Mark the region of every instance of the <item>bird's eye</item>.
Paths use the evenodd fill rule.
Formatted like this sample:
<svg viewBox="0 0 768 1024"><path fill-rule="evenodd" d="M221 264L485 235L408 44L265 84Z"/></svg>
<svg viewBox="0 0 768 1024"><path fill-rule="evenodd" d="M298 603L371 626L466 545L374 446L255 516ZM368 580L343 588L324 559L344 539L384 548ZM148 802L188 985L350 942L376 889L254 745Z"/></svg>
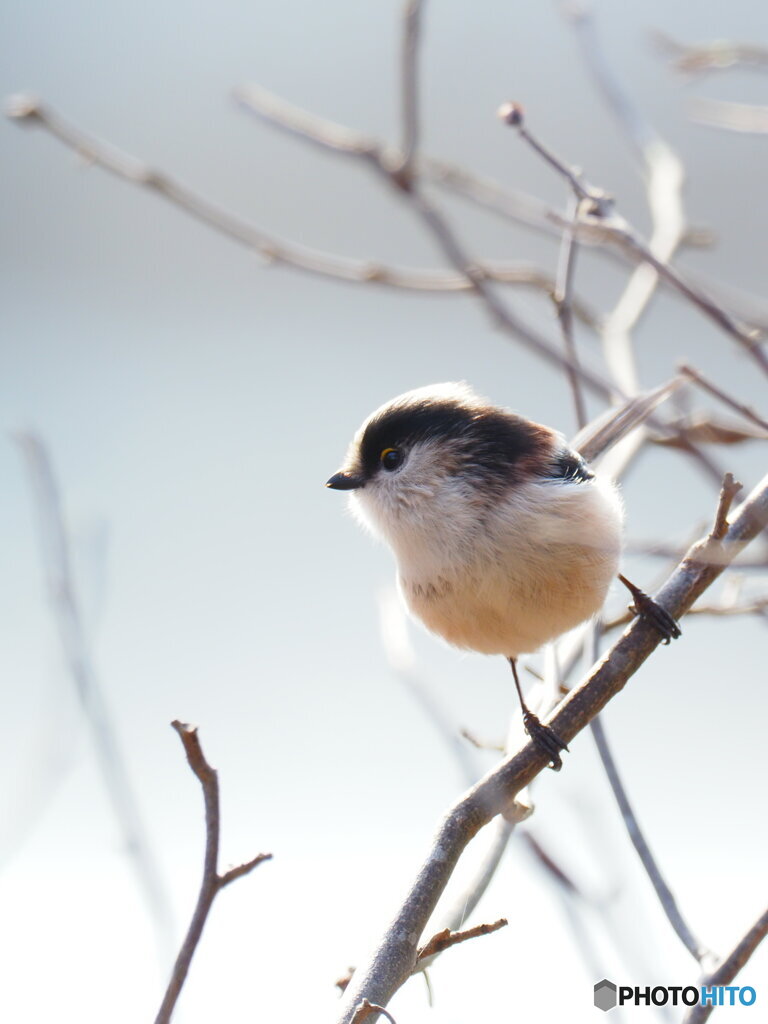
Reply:
<svg viewBox="0 0 768 1024"><path fill-rule="evenodd" d="M403 460L403 454L399 449L391 448L384 448L380 455L380 460L383 468L389 471L393 471L400 466Z"/></svg>

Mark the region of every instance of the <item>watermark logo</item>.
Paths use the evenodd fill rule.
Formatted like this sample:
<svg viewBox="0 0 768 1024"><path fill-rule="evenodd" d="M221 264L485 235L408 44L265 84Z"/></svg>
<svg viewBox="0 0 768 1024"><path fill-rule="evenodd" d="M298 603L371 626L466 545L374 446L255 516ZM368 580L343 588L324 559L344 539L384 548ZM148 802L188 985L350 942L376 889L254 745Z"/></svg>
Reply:
<svg viewBox="0 0 768 1024"><path fill-rule="evenodd" d="M617 1003L617 986L606 979L604 979L594 985L594 1005L603 1011L607 1011L615 1007Z"/></svg>
<svg viewBox="0 0 768 1024"><path fill-rule="evenodd" d="M619 986L607 979L603 979L594 985L594 1006L605 1012L617 1006L631 1005L636 1006L694 1006L699 1005L703 1007L736 1006L752 1006L756 1001L757 996L755 988L748 986Z"/></svg>

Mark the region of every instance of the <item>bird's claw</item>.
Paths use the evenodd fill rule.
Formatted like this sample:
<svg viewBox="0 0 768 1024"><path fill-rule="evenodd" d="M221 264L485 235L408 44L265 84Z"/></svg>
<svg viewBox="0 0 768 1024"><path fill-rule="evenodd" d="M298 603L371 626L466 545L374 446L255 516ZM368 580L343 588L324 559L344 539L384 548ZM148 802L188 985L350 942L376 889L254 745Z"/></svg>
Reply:
<svg viewBox="0 0 768 1024"><path fill-rule="evenodd" d="M568 747L550 727L542 724L538 717L532 712L526 709L523 716L523 722L526 732L537 747L546 754L550 762L550 768L555 771L559 771L562 766L562 760L560 756L560 751L568 751Z"/></svg>
<svg viewBox="0 0 768 1024"><path fill-rule="evenodd" d="M636 615L643 618L661 634L663 644L668 645L672 639L678 639L682 634L681 628L675 618L664 608L646 593L621 575L618 577L631 593L633 602L628 608Z"/></svg>

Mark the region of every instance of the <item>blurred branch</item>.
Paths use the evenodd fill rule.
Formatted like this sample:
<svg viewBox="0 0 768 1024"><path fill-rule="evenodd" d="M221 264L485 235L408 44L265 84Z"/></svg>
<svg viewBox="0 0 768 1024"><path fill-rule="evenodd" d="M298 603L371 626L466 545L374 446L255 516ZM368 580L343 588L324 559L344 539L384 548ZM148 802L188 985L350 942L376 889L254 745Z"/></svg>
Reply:
<svg viewBox="0 0 768 1024"><path fill-rule="evenodd" d="M687 364L683 363L678 366L679 372L700 387L742 415L763 430L768 432L768 422L757 414L753 409L727 393L719 386L710 381L698 370Z"/></svg>
<svg viewBox="0 0 768 1024"><path fill-rule="evenodd" d="M203 876L196 906L186 935L176 960L161 1006L155 1019L155 1024L166 1024L170 1021L213 902L218 893L227 885L250 872L260 864L272 858L272 854L260 854L246 862L231 868L222 874L218 870L218 860L220 833L220 804L217 772L207 761L201 747L196 727L175 720L171 724L180 737L190 767L201 784L204 799L206 836Z"/></svg>
<svg viewBox="0 0 768 1024"><path fill-rule="evenodd" d="M692 956L700 963L712 955L693 934L682 915L672 892L665 880L634 813L614 760L600 716L591 721L590 726L599 755L631 841L650 880L665 914L677 936Z"/></svg>
<svg viewBox="0 0 768 1024"><path fill-rule="evenodd" d="M248 85L237 88L236 97L243 106L270 124L336 154L361 160L385 180L422 220L451 265L463 275L469 286L478 296L495 325L561 371L577 373L584 385L604 399L610 399L615 390L598 374L583 367L575 367L553 342L526 324L501 301L491 286L493 282L483 263L471 257L444 215L422 190L416 165L412 164L410 176L405 180L401 173L402 155L350 130L325 121L290 104L257 86Z"/></svg>
<svg viewBox="0 0 768 1024"><path fill-rule="evenodd" d="M736 133L761 135L768 134L768 106L717 100L706 98L696 98L691 103L691 118L698 123Z"/></svg>
<svg viewBox="0 0 768 1024"><path fill-rule="evenodd" d="M648 244L649 251L661 262L667 263L672 259L686 235L687 227L682 204L683 166L676 154L642 115L609 64L597 33L595 19L591 9L583 6L570 18L580 42L585 61L608 105L614 112L642 160L645 172L647 197L652 219L652 232ZM625 393L634 394L639 386L631 334L651 302L660 279L658 271L645 261L635 269L615 306L604 322L602 334L606 361L616 381Z"/></svg>
<svg viewBox="0 0 768 1024"><path fill-rule="evenodd" d="M403 904L369 964L357 972L344 998L340 1022L349 1024L362 998L384 1004L412 973L417 942L463 850L474 835L497 814L502 813L518 792L544 769L548 758L529 741L481 780L450 809L438 831L430 853ZM721 573L725 566L768 524L768 480L767 476L739 507L723 540L715 540L709 534L691 548L655 599L672 615L679 618ZM662 640L653 626L637 618L583 682L568 694L548 723L567 744L601 711L608 701L620 691ZM715 547L721 552L722 565L713 565L708 553Z"/></svg>
<svg viewBox="0 0 768 1024"><path fill-rule="evenodd" d="M712 972L701 980L701 985L709 988L729 985L746 964L768 933L768 909L767 909L731 951ZM684 1019L683 1024L701 1024L708 1019L715 1008L713 1005L698 1005L692 1007Z"/></svg>
<svg viewBox="0 0 768 1024"><path fill-rule="evenodd" d="M524 112L521 104L508 102L499 109L499 116L505 123L517 129L519 135L548 164L565 179L578 197L585 201L580 204L581 215L574 229L575 237L581 242L596 244L612 244L647 264L744 349L762 369L768 375L768 358L760 345L760 333L753 328L740 323L725 309L687 280L669 263L658 257L628 222L614 210L611 197L605 192L588 184L580 173L576 172L533 135L524 122ZM569 226L568 218L560 217L560 225L565 228Z"/></svg>
<svg viewBox="0 0 768 1024"><path fill-rule="evenodd" d="M403 135L402 142L402 157L397 172L405 182L411 181L419 142L420 126L419 81L419 51L424 0L407 0L403 20L401 94Z"/></svg>
<svg viewBox="0 0 768 1024"><path fill-rule="evenodd" d="M93 664L73 577L68 537L61 505L59 489L49 455L42 439L32 433L20 433L16 437L27 466L39 528L43 566L50 601L68 671L73 682L92 737L97 764L115 817L121 833L123 847L133 866L139 885L156 928L160 949L164 957L172 951L174 925L170 902L129 775L126 761L120 748L107 700Z"/></svg>
<svg viewBox="0 0 768 1024"><path fill-rule="evenodd" d="M579 200L574 200L573 205L573 223L571 227L563 230L555 296L555 303L563 337L564 349L568 361L567 376L573 398L576 423L579 429L583 428L588 421L585 399L578 372L579 361L575 343L573 299L576 266L578 254L578 244L574 237L574 230L579 217Z"/></svg>
<svg viewBox="0 0 768 1024"><path fill-rule="evenodd" d="M702 44L684 44L674 39L665 32L654 30L651 34L652 40L660 51L667 55L677 70L690 74L698 74L711 71L721 71L746 66L768 71L768 49L764 47L721 40Z"/></svg>
<svg viewBox="0 0 768 1024"><path fill-rule="evenodd" d="M168 175L74 127L46 105L31 96L15 96L7 104L7 115L21 123L42 127L89 163L131 184L147 189L209 227L257 252L268 263L282 264L300 271L345 282L388 287L406 290L446 293L467 292L472 287L464 275L435 269L422 269L389 266L372 261L351 259L281 240L208 201ZM539 268L523 263L504 263L491 261L483 266L483 273L500 284L520 285L541 290L551 297L556 289L553 279ZM594 324L594 314L582 303L576 303L573 310L588 323ZM338 146L345 144L339 133Z"/></svg>

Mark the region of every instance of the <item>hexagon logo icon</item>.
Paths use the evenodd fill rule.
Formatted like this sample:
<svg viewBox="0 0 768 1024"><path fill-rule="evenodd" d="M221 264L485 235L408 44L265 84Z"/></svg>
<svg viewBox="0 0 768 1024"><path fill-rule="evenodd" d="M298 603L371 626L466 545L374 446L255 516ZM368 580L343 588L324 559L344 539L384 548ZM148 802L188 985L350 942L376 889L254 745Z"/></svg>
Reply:
<svg viewBox="0 0 768 1024"><path fill-rule="evenodd" d="M615 1007L617 1002L617 986L606 979L604 979L594 985L594 1005L603 1011L607 1011Z"/></svg>

